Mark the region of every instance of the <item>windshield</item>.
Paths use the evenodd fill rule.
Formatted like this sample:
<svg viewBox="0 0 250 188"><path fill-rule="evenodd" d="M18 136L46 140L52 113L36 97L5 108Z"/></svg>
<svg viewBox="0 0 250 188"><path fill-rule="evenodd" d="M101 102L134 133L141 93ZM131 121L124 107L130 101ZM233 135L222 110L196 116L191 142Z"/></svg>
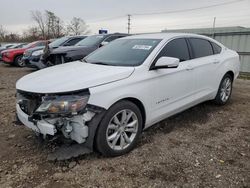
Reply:
<svg viewBox="0 0 250 188"><path fill-rule="evenodd" d="M123 39L119 40L116 40L94 52L85 59L86 62L91 63L110 65L117 66L136 66L141 65L152 51L159 43L162 40L158 39Z"/></svg>
<svg viewBox="0 0 250 188"><path fill-rule="evenodd" d="M64 37L57 39L49 44L49 47L54 48L61 46L62 44L66 42L69 38L67 37Z"/></svg>
<svg viewBox="0 0 250 188"><path fill-rule="evenodd" d="M9 48L15 45L13 44L6 44L1 47L3 48Z"/></svg>
<svg viewBox="0 0 250 188"><path fill-rule="evenodd" d="M36 44L38 42L33 42L28 44L24 46L22 47L24 48L29 48Z"/></svg>
<svg viewBox="0 0 250 188"><path fill-rule="evenodd" d="M93 35L95 36L90 36L86 38L83 40L82 40L75 45L76 46L93 46L97 44L102 42L104 38L104 35Z"/></svg>
<svg viewBox="0 0 250 188"><path fill-rule="evenodd" d="M16 44L10 47L8 48L12 49L17 48L21 48L26 44Z"/></svg>

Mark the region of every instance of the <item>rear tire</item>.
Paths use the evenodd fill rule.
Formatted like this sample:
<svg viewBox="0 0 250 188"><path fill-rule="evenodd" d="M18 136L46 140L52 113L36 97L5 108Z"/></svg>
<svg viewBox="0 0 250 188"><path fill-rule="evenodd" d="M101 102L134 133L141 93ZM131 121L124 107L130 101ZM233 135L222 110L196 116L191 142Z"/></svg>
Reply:
<svg viewBox="0 0 250 188"><path fill-rule="evenodd" d="M215 103L219 105L223 105L227 103L229 100L231 96L232 91L232 87L233 79L231 75L230 74L226 74L222 79L216 96L214 100Z"/></svg>
<svg viewBox="0 0 250 188"><path fill-rule="evenodd" d="M142 130L142 116L140 111L138 107L133 103L129 101L122 101L115 104L109 108L100 124L96 133L95 142L96 147L99 152L105 156L113 157L122 155L131 151L135 147L137 140L138 140Z"/></svg>
<svg viewBox="0 0 250 188"><path fill-rule="evenodd" d="M25 62L23 61L22 60L23 55L19 55L15 57L14 62L15 66L22 67L26 66L25 65Z"/></svg>

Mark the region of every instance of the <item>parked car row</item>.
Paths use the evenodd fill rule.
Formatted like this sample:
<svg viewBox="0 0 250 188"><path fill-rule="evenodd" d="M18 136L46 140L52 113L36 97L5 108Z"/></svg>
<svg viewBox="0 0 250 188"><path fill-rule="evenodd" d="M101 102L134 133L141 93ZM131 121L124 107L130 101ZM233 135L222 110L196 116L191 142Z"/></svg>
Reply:
<svg viewBox="0 0 250 188"><path fill-rule="evenodd" d="M135 146L143 130L166 118L207 100L211 100L220 105L226 104L231 97L233 82L239 74L239 55L234 51L227 48L213 39L204 36L191 34L162 33L155 34L127 36L118 34L90 36L71 47L64 47L53 50L43 59L45 67L57 64L62 64L44 69L25 76L16 83L17 95L16 106L18 118L24 125L45 137L62 137L73 144L78 144L89 149L95 149L106 156L116 156L124 154L132 150ZM83 61L74 61L84 57ZM109 44L104 44L117 39ZM63 64L69 61L75 62Z"/></svg>
<svg viewBox="0 0 250 188"><path fill-rule="evenodd" d="M38 47L29 49L25 51L23 56L22 61L24 61L26 67L37 68L37 65L35 65L39 62L42 55L44 51L45 46L41 47ZM87 37L85 36L67 36L60 38L50 43L48 47L52 50L53 50L59 47L72 46L74 45L85 38Z"/></svg>
<svg viewBox="0 0 250 188"><path fill-rule="evenodd" d="M14 44L7 44L0 47L0 62L2 60L2 56L1 52L8 49L14 49L21 48L27 44L25 43L18 43Z"/></svg>
<svg viewBox="0 0 250 188"><path fill-rule="evenodd" d="M36 41L23 46L21 48L9 49L5 50L1 52L2 60L4 63L11 64L13 65L22 67L25 66L24 62L22 60L23 55L26 49L34 48L40 46L45 46L45 44L49 41L42 40L40 41Z"/></svg>
<svg viewBox="0 0 250 188"><path fill-rule="evenodd" d="M21 67L25 66L38 69L42 69L51 66L65 63L77 60L83 59L87 55L99 48L116 39L128 36L128 34L115 33L113 34L104 34L89 36L68 36L60 38L55 40L48 45L49 41L38 41L34 42L22 47L23 48L18 48L14 50L5 50L1 52L3 62Z"/></svg>

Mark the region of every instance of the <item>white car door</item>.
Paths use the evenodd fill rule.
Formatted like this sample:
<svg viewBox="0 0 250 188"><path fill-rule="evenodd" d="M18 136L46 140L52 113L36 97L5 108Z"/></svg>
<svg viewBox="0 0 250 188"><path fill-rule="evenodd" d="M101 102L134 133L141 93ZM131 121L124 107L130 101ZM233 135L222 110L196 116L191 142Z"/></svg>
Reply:
<svg viewBox="0 0 250 188"><path fill-rule="evenodd" d="M216 74L218 66L220 62L219 56L218 55L214 55L214 51L212 45L208 40L200 38L189 38L188 40L192 49L192 64L193 72L195 76L195 87L194 89L196 93L196 99L200 99L204 98L204 100L210 97L208 96L214 92L214 80L215 82L217 76Z"/></svg>
<svg viewBox="0 0 250 188"><path fill-rule="evenodd" d="M153 64L161 57L166 56L170 57L174 57L180 59L180 65L176 68L170 68L151 70L149 72L151 78L148 84L151 89L151 110L150 115L153 122L156 122L186 108L192 101L192 96L194 92L194 79L195 79L192 68L192 61L189 60L190 56L186 39L182 38L178 38L172 40L165 45L154 61Z"/></svg>

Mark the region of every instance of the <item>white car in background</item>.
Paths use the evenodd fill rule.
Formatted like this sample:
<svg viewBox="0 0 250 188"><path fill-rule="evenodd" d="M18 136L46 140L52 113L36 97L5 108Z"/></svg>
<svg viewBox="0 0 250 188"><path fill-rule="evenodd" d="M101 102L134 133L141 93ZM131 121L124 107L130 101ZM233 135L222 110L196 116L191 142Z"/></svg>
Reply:
<svg viewBox="0 0 250 188"><path fill-rule="evenodd" d="M61 65L45 69L25 76L16 83L17 95L17 102L16 107L18 117L23 124L44 136L49 135L53 136L60 135L92 149L94 147L105 156L117 156L129 152L135 145L142 131L152 125L166 118L207 100L212 100L221 105L226 104L231 95L233 81L238 77L240 64L238 54L212 39L207 37L193 34L162 33L158 34L137 35L119 39L99 49L88 56L84 60Z"/></svg>

